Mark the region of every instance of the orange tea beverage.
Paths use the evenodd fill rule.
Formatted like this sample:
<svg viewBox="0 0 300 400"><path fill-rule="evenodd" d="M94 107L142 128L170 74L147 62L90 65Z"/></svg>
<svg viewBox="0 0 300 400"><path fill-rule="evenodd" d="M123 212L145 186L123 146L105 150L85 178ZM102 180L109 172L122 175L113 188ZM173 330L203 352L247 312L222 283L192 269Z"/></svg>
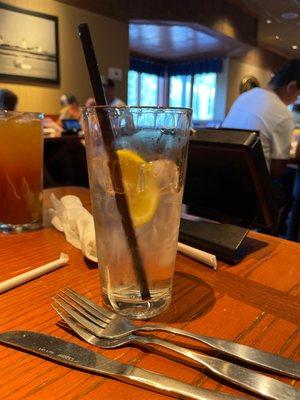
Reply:
<svg viewBox="0 0 300 400"><path fill-rule="evenodd" d="M121 171L123 186L137 242L139 254L141 258L150 294L148 299L143 298L140 284L135 273L135 267L119 209L116 202L116 193L120 194L120 188L113 184L115 168L110 168L110 160L105 148L95 109L91 108L84 111L90 186L96 235L98 260L101 279L102 295L105 304L119 313L133 318L146 319L158 314L167 308L171 300L173 276L175 264L184 180L191 111L187 109L171 109L146 107L106 108L108 112L113 132L113 144Z"/></svg>
<svg viewBox="0 0 300 400"><path fill-rule="evenodd" d="M0 111L0 231L5 232L21 232L25 230L38 229L42 224L42 187L43 147L43 141L41 125L41 121L38 114Z"/></svg>

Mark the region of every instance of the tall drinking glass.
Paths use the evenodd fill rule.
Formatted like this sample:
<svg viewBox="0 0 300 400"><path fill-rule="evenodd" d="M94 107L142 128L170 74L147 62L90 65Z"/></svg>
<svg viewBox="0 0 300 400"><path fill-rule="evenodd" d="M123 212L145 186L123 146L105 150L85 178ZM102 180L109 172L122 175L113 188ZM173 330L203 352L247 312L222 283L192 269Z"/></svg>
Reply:
<svg viewBox="0 0 300 400"><path fill-rule="evenodd" d="M42 114L20 112L0 111L0 232L8 233L36 229L42 226L42 220L43 158L43 139L41 125Z"/></svg>
<svg viewBox="0 0 300 400"><path fill-rule="evenodd" d="M95 224L98 260L101 277L102 294L105 304L121 314L134 318L145 319L160 313L171 303L172 283L176 256L182 197L184 184L187 150L191 117L191 109L143 107L91 107L83 109L84 121L84 130L86 138L91 196ZM116 199L117 191L124 190L136 241L138 254L140 258L150 296L146 299L142 297L140 281L138 281L131 249L132 241L128 240ZM113 135L112 146L118 158L113 163L103 139L102 129L106 129L98 123L104 118L109 121ZM121 170L122 186L115 177L116 166L116 162Z"/></svg>

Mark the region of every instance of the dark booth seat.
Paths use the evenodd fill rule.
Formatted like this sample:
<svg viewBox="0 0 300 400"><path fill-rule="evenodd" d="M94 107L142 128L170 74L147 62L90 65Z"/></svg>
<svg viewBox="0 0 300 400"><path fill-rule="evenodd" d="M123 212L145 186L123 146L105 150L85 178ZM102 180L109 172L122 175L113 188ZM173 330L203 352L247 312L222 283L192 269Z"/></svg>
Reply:
<svg viewBox="0 0 300 400"><path fill-rule="evenodd" d="M67 135L57 138L44 138L44 188L59 186L76 186L89 187L86 156L85 147L82 142L82 139L77 135Z"/></svg>

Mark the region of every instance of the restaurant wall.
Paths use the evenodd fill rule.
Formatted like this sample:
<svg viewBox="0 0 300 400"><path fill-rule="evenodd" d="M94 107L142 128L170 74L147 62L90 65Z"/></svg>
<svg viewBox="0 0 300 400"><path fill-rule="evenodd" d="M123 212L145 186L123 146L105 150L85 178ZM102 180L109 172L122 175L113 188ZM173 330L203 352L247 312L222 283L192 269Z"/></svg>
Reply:
<svg viewBox="0 0 300 400"><path fill-rule="evenodd" d="M223 69L222 73L218 73L217 76L215 99L214 116L214 121L219 122L223 120L226 114L227 91L228 89L228 80L227 82L228 74L229 60L224 58L223 63Z"/></svg>
<svg viewBox="0 0 300 400"><path fill-rule="evenodd" d="M19 110L41 111L50 114L57 114L60 108L59 100L62 93L74 94L78 99L80 104L84 104L85 100L92 95L89 81L80 42L76 34L77 23L85 22L89 24L95 47L96 54L101 66L101 73L108 74L108 67L120 68L123 72L123 80L116 83L116 95L126 102L127 94L127 77L129 57L128 23L121 22L52 0L6 0L5 3L21 8L58 16L59 20L60 85L28 84L23 84L0 81L0 87L9 89L15 92L19 98Z"/></svg>
<svg viewBox="0 0 300 400"><path fill-rule="evenodd" d="M230 58L228 65L228 76L227 97L226 110L228 112L232 104L239 95L240 94L239 89L240 83L244 76L251 75L257 78L261 86L265 86L271 78L272 74L272 67L264 67L254 60L254 62L244 57L240 59L236 59Z"/></svg>

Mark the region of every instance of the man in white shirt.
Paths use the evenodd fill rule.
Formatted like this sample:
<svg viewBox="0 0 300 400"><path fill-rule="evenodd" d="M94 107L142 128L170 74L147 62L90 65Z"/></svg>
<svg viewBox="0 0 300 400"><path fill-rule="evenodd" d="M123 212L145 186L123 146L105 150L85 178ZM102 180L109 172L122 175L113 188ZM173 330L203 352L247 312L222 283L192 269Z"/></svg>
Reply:
<svg viewBox="0 0 300 400"><path fill-rule="evenodd" d="M275 74L269 83L266 88L255 88L244 93L239 96L232 106L222 125L223 127L232 128L256 130L260 132L261 141L265 157L273 182L274 191L277 201L279 207L282 211L278 227L279 234L285 234L287 217L292 206L293 200L294 170L285 168L290 155L290 148L292 135L292 131L294 127L293 117L292 112L286 107L295 102L300 92L300 59L295 59L290 61L280 70Z"/></svg>
<svg viewBox="0 0 300 400"><path fill-rule="evenodd" d="M255 88L244 93L239 96L232 106L222 125L222 127L244 129L259 130L264 153L269 170L273 179L280 178L284 173L290 150L291 134L294 127L293 116L287 105L294 103L300 93L300 59L295 59L290 61L279 71L275 74L269 83L266 88Z"/></svg>

